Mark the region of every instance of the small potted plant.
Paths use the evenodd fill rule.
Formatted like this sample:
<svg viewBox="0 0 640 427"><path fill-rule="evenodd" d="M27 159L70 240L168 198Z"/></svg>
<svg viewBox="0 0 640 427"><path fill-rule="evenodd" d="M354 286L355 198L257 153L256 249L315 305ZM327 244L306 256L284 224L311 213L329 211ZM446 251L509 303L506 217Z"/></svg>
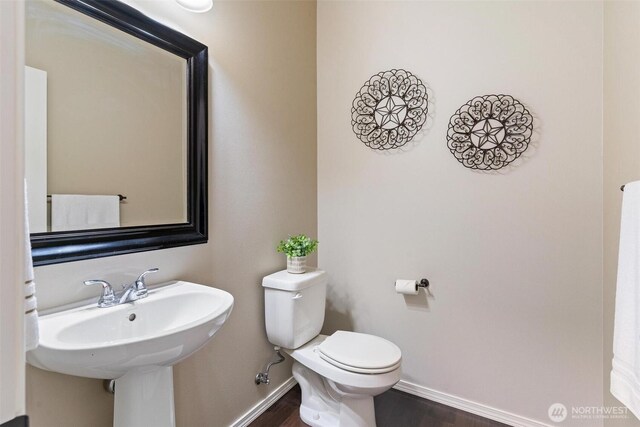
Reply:
<svg viewBox="0 0 640 427"><path fill-rule="evenodd" d="M287 256L287 272L295 274L300 274L306 272L306 257L317 249L318 240L314 240L303 234L290 237L286 240L281 240L276 251L285 253Z"/></svg>

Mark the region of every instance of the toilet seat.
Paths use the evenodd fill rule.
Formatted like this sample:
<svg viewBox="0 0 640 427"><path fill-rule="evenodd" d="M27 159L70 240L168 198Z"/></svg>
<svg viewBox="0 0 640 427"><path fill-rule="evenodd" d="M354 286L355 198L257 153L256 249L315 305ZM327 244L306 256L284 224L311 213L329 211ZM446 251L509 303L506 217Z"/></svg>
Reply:
<svg viewBox="0 0 640 427"><path fill-rule="evenodd" d="M327 361L320 356L319 346L329 337L325 335L320 335L304 345L296 349L285 349L283 350L296 361L307 367L321 376L331 381L348 386L360 388L365 390L376 389L383 387L389 388L399 381L401 372L401 365L389 372L376 374L367 374L354 372L343 369Z"/></svg>
<svg viewBox="0 0 640 427"><path fill-rule="evenodd" d="M341 369L351 372L365 374L381 374L393 371L399 367L401 362L401 351L396 345L385 339L372 335L346 331L338 331L328 337L317 347L319 356L325 361Z"/></svg>

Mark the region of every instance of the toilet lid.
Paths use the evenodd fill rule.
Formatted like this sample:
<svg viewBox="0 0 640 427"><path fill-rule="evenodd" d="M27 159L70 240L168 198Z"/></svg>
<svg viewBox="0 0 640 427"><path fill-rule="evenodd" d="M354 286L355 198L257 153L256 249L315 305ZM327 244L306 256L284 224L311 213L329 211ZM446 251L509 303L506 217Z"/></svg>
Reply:
<svg viewBox="0 0 640 427"><path fill-rule="evenodd" d="M364 373L383 373L392 371L400 365L401 357L401 351L396 345L385 339L373 335L343 331L338 331L326 338L318 347L321 358L337 367L353 372Z"/></svg>

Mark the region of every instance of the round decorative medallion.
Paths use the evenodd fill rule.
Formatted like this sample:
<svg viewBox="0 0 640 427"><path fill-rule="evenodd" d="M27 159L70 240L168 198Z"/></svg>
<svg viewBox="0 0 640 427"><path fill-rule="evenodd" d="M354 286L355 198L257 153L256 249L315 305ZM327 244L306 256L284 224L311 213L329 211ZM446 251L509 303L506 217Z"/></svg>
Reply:
<svg viewBox="0 0 640 427"><path fill-rule="evenodd" d="M504 167L519 157L528 147L531 139L533 126L533 117L521 102L508 95L487 95L474 98L465 104L451 117L447 135L448 147L457 160L465 166L472 169L489 170L496 170Z"/></svg>
<svg viewBox="0 0 640 427"><path fill-rule="evenodd" d="M421 80L408 71L395 69L378 73L370 78L358 92L352 104L352 127L355 134L364 144L373 149L384 150L399 148L404 145L414 137L426 121L428 109L428 99L427 90Z"/></svg>

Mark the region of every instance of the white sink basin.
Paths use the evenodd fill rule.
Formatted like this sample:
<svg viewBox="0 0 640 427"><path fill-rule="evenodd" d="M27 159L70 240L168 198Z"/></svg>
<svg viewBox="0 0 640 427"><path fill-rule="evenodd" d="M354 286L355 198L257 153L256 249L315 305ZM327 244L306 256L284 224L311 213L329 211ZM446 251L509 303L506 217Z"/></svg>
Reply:
<svg viewBox="0 0 640 427"><path fill-rule="evenodd" d="M43 369L73 375L93 378L116 379L116 392L115 425L122 426L152 425L157 426L175 426L173 419L173 391L171 366L192 354L207 343L222 326L229 316L235 301L230 293L218 289L182 281L178 281L150 290L147 297L133 302L107 308L99 308L96 303L41 316L39 320L40 334L40 346L26 355L30 364ZM152 391L145 389L145 383L152 384ZM141 411L138 406L146 406L148 410ZM170 404L169 414L165 408Z"/></svg>
<svg viewBox="0 0 640 427"><path fill-rule="evenodd" d="M147 298L108 308L98 308L96 303L39 317L40 337L39 347L26 355L30 364L44 369L67 374L93 378L116 379L134 368L151 365L170 366L189 356L209 341L227 319L233 306L233 297L227 292L218 289L186 282L176 282L150 291Z"/></svg>

